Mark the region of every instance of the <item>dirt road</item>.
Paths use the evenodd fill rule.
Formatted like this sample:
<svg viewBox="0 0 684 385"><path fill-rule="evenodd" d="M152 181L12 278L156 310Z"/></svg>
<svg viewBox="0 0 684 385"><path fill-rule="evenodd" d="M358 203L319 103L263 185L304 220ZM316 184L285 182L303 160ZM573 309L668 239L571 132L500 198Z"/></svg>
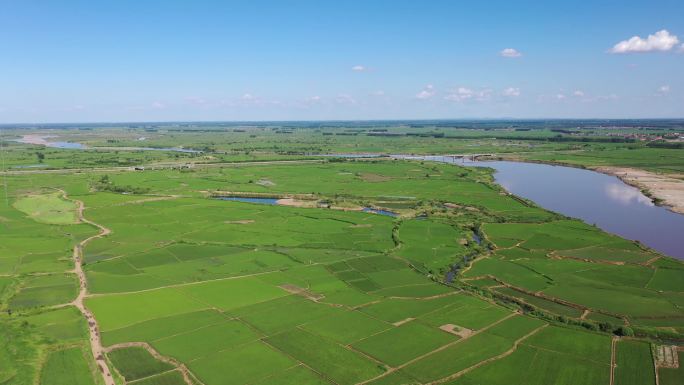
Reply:
<svg viewBox="0 0 684 385"><path fill-rule="evenodd" d="M81 222L89 224L99 229L99 233L84 240L75 245L73 250L74 270L78 277L80 288L78 295L72 304L79 309L86 319L88 326L92 354L98 368L103 377L105 385L116 385L104 356L104 349L101 342L99 328L96 320L92 313L87 309L84 302L88 289L86 276L82 267L83 249L87 243L94 239L106 236L111 233L111 230L101 225L86 219L83 214L85 208L82 201L69 199L65 191L62 191L64 198L74 201L78 204L78 217Z"/></svg>

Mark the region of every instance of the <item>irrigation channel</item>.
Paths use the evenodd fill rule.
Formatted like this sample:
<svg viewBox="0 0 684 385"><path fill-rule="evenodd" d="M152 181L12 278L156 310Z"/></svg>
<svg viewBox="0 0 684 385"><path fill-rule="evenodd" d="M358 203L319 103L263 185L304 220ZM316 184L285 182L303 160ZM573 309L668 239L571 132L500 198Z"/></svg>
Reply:
<svg viewBox="0 0 684 385"><path fill-rule="evenodd" d="M510 193L533 201L546 209L571 217L578 218L589 224L593 224L606 231L628 239L635 240L660 252L684 260L684 215L671 212L666 208L654 205L651 199L641 193L638 189L626 184L616 177L584 169L544 164L507 161L474 161L462 157L448 156L421 156L393 155L392 158L442 162L464 166L493 168L495 180Z"/></svg>

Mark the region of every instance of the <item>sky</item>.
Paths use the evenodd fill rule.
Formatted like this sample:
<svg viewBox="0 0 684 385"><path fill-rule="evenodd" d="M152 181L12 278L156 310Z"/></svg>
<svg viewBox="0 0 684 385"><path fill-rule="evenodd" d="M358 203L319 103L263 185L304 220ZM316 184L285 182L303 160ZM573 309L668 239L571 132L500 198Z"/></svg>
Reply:
<svg viewBox="0 0 684 385"><path fill-rule="evenodd" d="M566 0L532 1L500 0L478 1L282 0L278 1L140 0L95 1L1 0L0 5L0 123L257 120L462 119L485 118L684 118L684 0L639 1Z"/></svg>

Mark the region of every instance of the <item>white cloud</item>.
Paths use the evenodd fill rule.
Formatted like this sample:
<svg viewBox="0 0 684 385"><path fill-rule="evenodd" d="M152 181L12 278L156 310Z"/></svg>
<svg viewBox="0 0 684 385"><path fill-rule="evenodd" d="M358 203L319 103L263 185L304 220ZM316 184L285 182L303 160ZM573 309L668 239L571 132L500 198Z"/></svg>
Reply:
<svg viewBox="0 0 684 385"><path fill-rule="evenodd" d="M301 108L305 108L307 109L315 106L322 105L326 102L324 100L321 96L317 95L313 95L315 96L306 97L300 100L296 101L293 105L294 107Z"/></svg>
<svg viewBox="0 0 684 385"><path fill-rule="evenodd" d="M521 95L520 89L518 88L512 87L508 87L502 91L502 95L504 96L511 97L517 97Z"/></svg>
<svg viewBox="0 0 684 385"><path fill-rule="evenodd" d="M435 90L433 85L429 84L427 85L426 85L422 91L417 94L416 93L416 98L421 99L427 99L432 98L435 94Z"/></svg>
<svg viewBox="0 0 684 385"><path fill-rule="evenodd" d="M573 96L578 97L584 97L585 95L584 91L580 90L576 90L573 92Z"/></svg>
<svg viewBox="0 0 684 385"><path fill-rule="evenodd" d="M255 107L278 106L283 105L283 102L273 99L265 99L259 96L249 93L245 93L238 97L220 100L215 106L233 108L248 107L252 108Z"/></svg>
<svg viewBox="0 0 684 385"><path fill-rule="evenodd" d="M642 52L669 51L679 43L678 37L670 34L667 30L662 30L650 35L645 39L638 36L634 36L627 40L622 41L614 45L614 47L608 52L616 54L631 53Z"/></svg>
<svg viewBox="0 0 684 385"><path fill-rule="evenodd" d="M378 90L373 92L370 94L373 96L384 96L385 94L386 93L382 90Z"/></svg>
<svg viewBox="0 0 684 385"><path fill-rule="evenodd" d="M166 107L167 106L163 103L158 101L156 101L152 103L151 106L153 109L165 109Z"/></svg>
<svg viewBox="0 0 684 385"><path fill-rule="evenodd" d="M461 102L470 100L481 101L479 102L489 100L491 96L492 90L487 88L479 90L473 90L469 88L463 87L458 87L447 94L443 99L456 102Z"/></svg>
<svg viewBox="0 0 684 385"><path fill-rule="evenodd" d="M671 89L669 85L664 85L658 88L658 93L662 95L669 93Z"/></svg>
<svg viewBox="0 0 684 385"><path fill-rule="evenodd" d="M558 100L562 100L566 98L566 95L562 93L559 93L555 95L555 98Z"/></svg>
<svg viewBox="0 0 684 385"><path fill-rule="evenodd" d="M351 68L353 70L351 71L362 72L367 71L367 68L365 66L361 65L356 65Z"/></svg>
<svg viewBox="0 0 684 385"><path fill-rule="evenodd" d="M448 94L444 98L445 100L456 101L458 102L467 100L473 98L474 94L473 90L465 87L459 87Z"/></svg>
<svg viewBox="0 0 684 385"><path fill-rule="evenodd" d="M335 98L335 102L339 104L346 104L353 105L357 104L357 101L351 95L345 94L340 94Z"/></svg>
<svg viewBox="0 0 684 385"><path fill-rule="evenodd" d="M521 57L522 53L515 49L511 48L505 48L500 52L500 56L510 58L514 58Z"/></svg>

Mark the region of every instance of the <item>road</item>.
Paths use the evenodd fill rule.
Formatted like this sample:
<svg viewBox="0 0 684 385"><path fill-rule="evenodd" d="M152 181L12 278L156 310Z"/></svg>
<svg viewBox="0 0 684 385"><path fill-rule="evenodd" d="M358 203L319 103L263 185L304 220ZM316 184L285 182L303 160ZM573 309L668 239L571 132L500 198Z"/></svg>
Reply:
<svg viewBox="0 0 684 385"><path fill-rule="evenodd" d="M99 229L98 234L89 237L75 245L73 250L74 270L78 277L80 285L80 289L78 295L72 304L79 309L86 319L88 326L92 355L103 377L105 385L116 385L104 355L104 349L101 342L99 327L97 321L91 312L86 307L84 301L88 291L87 279L82 267L83 249L87 243L95 239L106 236L111 233L111 230L101 225L86 219L83 214L85 207L83 202L78 200L70 199L67 195L65 191L61 190L65 199L72 200L78 204L78 217L81 222L89 224Z"/></svg>

